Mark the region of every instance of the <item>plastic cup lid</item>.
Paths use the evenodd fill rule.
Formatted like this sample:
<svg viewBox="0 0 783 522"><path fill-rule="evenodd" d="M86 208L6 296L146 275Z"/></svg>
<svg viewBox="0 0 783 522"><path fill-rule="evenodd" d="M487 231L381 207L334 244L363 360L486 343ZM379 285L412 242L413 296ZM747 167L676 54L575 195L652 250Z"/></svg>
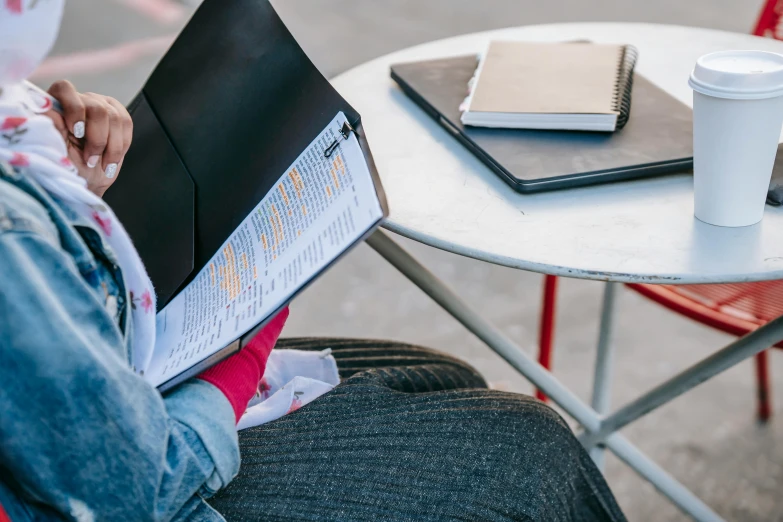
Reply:
<svg viewBox="0 0 783 522"><path fill-rule="evenodd" d="M714 97L737 99L759 99L775 97L783 95L783 55L772 52L749 50L713 52L698 59L689 80L689 84L695 91Z"/></svg>

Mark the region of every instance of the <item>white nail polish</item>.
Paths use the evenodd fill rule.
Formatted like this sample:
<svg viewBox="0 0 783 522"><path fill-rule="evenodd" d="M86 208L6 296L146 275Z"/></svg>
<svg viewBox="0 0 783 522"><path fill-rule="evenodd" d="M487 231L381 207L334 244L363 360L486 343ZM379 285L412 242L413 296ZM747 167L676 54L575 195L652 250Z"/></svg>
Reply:
<svg viewBox="0 0 783 522"><path fill-rule="evenodd" d="M100 156L96 155L92 156L90 156L87 161L87 165L89 168L93 168L97 165L99 160L100 160Z"/></svg>
<svg viewBox="0 0 783 522"><path fill-rule="evenodd" d="M84 138L85 134L85 123L84 121L80 121L76 123L75 122L73 130L74 136L78 139Z"/></svg>
<svg viewBox="0 0 783 522"><path fill-rule="evenodd" d="M107 178L111 179L115 177L117 171L118 165L117 163L112 163L107 166L107 167L105 171L105 174Z"/></svg>

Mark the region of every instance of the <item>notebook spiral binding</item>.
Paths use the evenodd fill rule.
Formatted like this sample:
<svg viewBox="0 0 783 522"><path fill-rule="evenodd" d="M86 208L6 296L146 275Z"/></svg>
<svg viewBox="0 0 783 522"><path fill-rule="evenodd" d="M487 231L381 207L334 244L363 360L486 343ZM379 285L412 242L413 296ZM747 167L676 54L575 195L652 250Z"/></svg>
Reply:
<svg viewBox="0 0 783 522"><path fill-rule="evenodd" d="M618 116L616 125L616 129L621 129L627 123L630 113L634 70L638 57L638 51L634 46L626 45L622 47L618 63L617 79L612 102L614 110L618 112Z"/></svg>

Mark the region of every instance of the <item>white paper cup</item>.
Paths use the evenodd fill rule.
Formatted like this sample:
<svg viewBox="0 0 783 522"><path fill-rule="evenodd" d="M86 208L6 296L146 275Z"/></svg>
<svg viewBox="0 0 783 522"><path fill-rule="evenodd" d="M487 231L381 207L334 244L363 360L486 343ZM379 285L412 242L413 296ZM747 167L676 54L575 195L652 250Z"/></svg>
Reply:
<svg viewBox="0 0 783 522"><path fill-rule="evenodd" d="M783 120L783 55L759 51L723 51L700 57L688 82L693 89L694 177L694 211L696 218L710 224L728 227L738 227L756 224L762 219Z"/></svg>

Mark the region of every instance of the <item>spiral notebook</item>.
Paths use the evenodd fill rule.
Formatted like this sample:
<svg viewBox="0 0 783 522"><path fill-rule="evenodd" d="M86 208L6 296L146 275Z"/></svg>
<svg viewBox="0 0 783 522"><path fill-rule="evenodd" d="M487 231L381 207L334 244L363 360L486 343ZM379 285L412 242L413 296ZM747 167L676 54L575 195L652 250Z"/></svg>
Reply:
<svg viewBox="0 0 783 522"><path fill-rule="evenodd" d="M614 131L624 126L629 116L632 81L637 55L635 48L628 45L492 41L481 59L471 84L471 92L463 104L462 123L470 126L527 129L577 130L588 131Z"/></svg>

